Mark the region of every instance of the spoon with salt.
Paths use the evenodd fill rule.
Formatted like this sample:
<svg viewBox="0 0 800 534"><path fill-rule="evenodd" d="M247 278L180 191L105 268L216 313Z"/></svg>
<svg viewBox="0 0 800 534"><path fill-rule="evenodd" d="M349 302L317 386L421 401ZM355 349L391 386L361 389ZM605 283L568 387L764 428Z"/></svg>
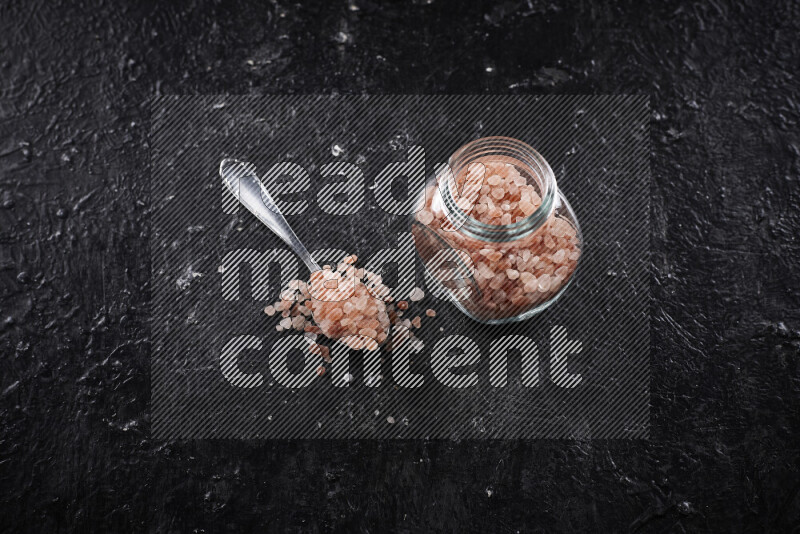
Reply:
<svg viewBox="0 0 800 534"><path fill-rule="evenodd" d="M225 185L238 201L287 244L307 266L312 274L312 278L319 277L314 273L322 270L292 229L269 193L257 175L254 164L227 158L221 161L219 171ZM317 302L321 310L330 306L329 298L324 298ZM323 289L322 294L329 293L332 291ZM333 302L349 299L339 299L333 298ZM378 302L374 296L370 295L371 298ZM319 318L314 319L322 319L325 323L325 317Z"/></svg>

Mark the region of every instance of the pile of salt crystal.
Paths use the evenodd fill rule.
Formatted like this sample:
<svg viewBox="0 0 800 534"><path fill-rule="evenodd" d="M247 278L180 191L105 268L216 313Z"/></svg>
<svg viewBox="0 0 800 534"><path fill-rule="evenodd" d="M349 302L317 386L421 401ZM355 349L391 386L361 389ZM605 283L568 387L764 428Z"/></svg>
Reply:
<svg viewBox="0 0 800 534"><path fill-rule="evenodd" d="M411 320L402 318L404 311L408 309L407 301L399 301L395 307L388 287L384 285L379 275L354 267L358 257L352 255L347 257L334 269L326 264L323 269L312 273L308 282L294 279L281 294L281 300L265 308L265 313L271 316L279 313L282 318L276 329L280 331L289 330L304 331L311 341L310 350L330 362L330 352L328 347L319 343L318 336L323 335L332 340L340 339L350 347L356 349L375 350L392 335L392 347L396 348L406 340L415 340L410 328L421 328L421 317L417 316ZM419 301L425 296L420 288L414 288L409 296L411 301ZM426 313L429 317L435 316L435 312L429 309Z"/></svg>

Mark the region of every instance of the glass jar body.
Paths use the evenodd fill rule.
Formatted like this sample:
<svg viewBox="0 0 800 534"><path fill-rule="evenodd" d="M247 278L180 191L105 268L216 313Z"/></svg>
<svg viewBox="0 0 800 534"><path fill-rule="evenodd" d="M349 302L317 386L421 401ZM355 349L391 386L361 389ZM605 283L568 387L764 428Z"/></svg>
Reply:
<svg viewBox="0 0 800 534"><path fill-rule="evenodd" d="M428 286L440 297L446 297L471 318L485 323L502 323L527 319L549 307L562 295L572 280L581 258L583 239L575 213L557 186L552 171L546 161L528 145L510 138L494 137L480 139L464 146L454 153L447 166L430 179L418 204L422 208L413 215L412 228L417 252L425 267Z"/></svg>

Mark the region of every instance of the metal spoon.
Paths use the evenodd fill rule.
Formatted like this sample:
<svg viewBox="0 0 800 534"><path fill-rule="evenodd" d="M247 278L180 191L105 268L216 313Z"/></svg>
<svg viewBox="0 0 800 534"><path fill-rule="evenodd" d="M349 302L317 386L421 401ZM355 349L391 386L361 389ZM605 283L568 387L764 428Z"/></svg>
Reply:
<svg viewBox="0 0 800 534"><path fill-rule="evenodd" d="M270 195L255 172L255 166L250 163L227 158L220 161L220 175L228 189L239 201L243 205L288 245L302 260L312 272L322 269L314 259L293 231ZM308 344L315 344L314 340L304 336Z"/></svg>
<svg viewBox="0 0 800 534"><path fill-rule="evenodd" d="M255 172L255 164L227 158L221 161L219 171L223 181L234 197L289 246L300 258L312 272L322 269L320 265L316 262L292 229Z"/></svg>

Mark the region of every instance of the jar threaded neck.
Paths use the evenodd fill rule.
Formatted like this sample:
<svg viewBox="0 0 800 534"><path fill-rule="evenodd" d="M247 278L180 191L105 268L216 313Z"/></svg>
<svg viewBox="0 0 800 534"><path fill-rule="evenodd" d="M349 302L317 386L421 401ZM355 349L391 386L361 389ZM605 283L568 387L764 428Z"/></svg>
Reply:
<svg viewBox="0 0 800 534"><path fill-rule="evenodd" d="M542 226L553 213L557 196L557 185L553 171L544 158L535 150L524 142L509 137L485 137L471 142L463 146L454 153L448 161L449 173L444 180L438 178L438 189L446 215L451 224L461 232L477 239L499 242L513 241L522 238ZM513 164L521 174L539 190L541 203L535 211L520 221L506 225L486 223L478 220L459 206L456 198L462 198L457 189L458 177L468 172L471 164L498 161ZM483 185L488 177L484 166L483 177Z"/></svg>

